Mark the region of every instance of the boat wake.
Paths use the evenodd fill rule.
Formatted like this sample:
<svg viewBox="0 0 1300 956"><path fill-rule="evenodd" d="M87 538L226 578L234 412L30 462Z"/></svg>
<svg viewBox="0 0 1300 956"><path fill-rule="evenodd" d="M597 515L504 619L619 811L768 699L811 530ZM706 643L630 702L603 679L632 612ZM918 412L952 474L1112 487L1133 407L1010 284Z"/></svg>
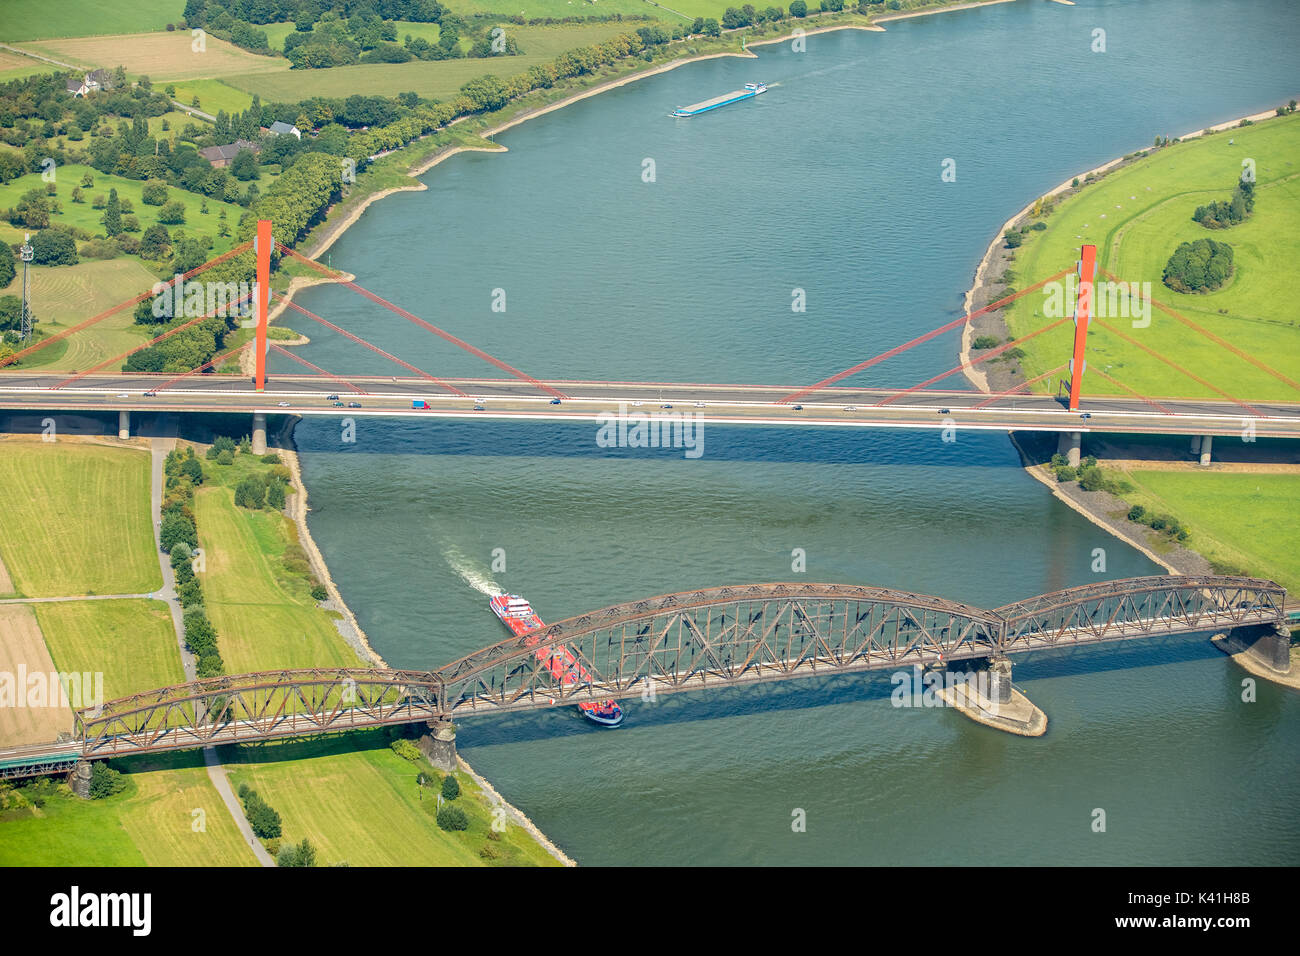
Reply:
<svg viewBox="0 0 1300 956"><path fill-rule="evenodd" d="M490 575L463 555L454 545L446 545L442 552L442 556L449 566L467 585L488 596L492 597L505 593L505 589L496 584Z"/></svg>

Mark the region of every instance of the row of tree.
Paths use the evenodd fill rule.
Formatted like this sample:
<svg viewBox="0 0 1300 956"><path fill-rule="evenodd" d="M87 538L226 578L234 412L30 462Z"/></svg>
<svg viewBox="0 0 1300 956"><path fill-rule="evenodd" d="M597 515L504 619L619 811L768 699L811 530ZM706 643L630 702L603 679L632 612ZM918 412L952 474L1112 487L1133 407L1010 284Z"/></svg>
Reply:
<svg viewBox="0 0 1300 956"><path fill-rule="evenodd" d="M1204 227L1212 229L1223 229L1242 223L1253 211L1255 200L1253 182L1244 179L1239 181L1230 200L1217 200L1205 205L1197 207L1192 218Z"/></svg>

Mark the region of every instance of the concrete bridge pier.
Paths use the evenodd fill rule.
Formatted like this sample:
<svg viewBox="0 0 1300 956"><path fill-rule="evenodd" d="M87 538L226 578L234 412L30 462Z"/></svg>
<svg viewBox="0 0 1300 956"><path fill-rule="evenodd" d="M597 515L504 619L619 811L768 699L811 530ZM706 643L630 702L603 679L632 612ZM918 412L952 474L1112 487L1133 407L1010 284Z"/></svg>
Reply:
<svg viewBox="0 0 1300 956"><path fill-rule="evenodd" d="M1201 437L1200 443L1199 462L1200 466L1207 466L1211 463L1212 445L1213 436L1207 435Z"/></svg>
<svg viewBox="0 0 1300 956"><path fill-rule="evenodd" d="M1201 436L1195 435L1190 437L1190 454L1193 456L1198 456L1200 452Z"/></svg>
<svg viewBox="0 0 1300 956"><path fill-rule="evenodd" d="M1081 459L1081 452L1082 432L1061 432L1058 438L1058 453L1064 455L1067 459L1068 464L1072 467L1078 467Z"/></svg>
<svg viewBox="0 0 1300 956"><path fill-rule="evenodd" d="M454 771L457 767L457 754L455 745L456 727L452 722L444 720L428 721L431 733L421 736L417 742L417 746L434 767L445 772Z"/></svg>
<svg viewBox="0 0 1300 956"><path fill-rule="evenodd" d="M266 427L266 414L262 412L254 412L251 439L251 453L259 456L267 454Z"/></svg>
<svg viewBox="0 0 1300 956"><path fill-rule="evenodd" d="M84 799L90 799L90 788L92 765L89 760L79 760L70 774L67 781L74 794Z"/></svg>
<svg viewBox="0 0 1300 956"><path fill-rule="evenodd" d="M120 410L118 421L118 438L121 440L126 440L130 438L130 410Z"/></svg>
<svg viewBox="0 0 1300 956"><path fill-rule="evenodd" d="M1249 644L1248 654L1272 669L1284 673L1290 672L1291 666L1290 643L1290 630L1285 624L1277 623L1269 630Z"/></svg>
<svg viewBox="0 0 1300 956"><path fill-rule="evenodd" d="M1009 658L1003 657L991 659L988 670L989 680L989 699L1000 704L1009 703L1012 699L1012 663Z"/></svg>

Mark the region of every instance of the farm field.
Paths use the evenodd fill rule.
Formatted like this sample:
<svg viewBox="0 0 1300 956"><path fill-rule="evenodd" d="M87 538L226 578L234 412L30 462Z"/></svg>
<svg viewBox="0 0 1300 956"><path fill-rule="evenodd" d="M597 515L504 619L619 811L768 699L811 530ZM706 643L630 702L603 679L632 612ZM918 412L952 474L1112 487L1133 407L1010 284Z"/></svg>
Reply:
<svg viewBox="0 0 1300 956"><path fill-rule="evenodd" d="M132 79L146 74L157 84L175 80L220 78L229 74L286 71L290 66L285 58L255 55L214 36L206 36L204 49L197 51L192 48L193 39L189 31L176 31L102 36L86 36L23 43L21 47L87 69L99 67L111 69L121 64Z"/></svg>
<svg viewBox="0 0 1300 956"><path fill-rule="evenodd" d="M0 673L15 675L23 671L29 675L37 674L47 675L57 670L30 605L14 605L0 605ZM51 742L57 739L59 734L73 732L74 718L71 706L55 705L47 698L43 706L0 706L0 747L13 747ZM23 704L34 703L24 697ZM21 686L16 688L21 694L25 691Z"/></svg>
<svg viewBox="0 0 1300 956"><path fill-rule="evenodd" d="M106 261L83 261L75 266L32 266L29 277L32 309L38 322L35 330L46 335L56 333L148 290L159 279L136 259L123 257ZM47 346L22 359L13 369L27 371L43 368L66 370L85 369L121 354L146 340L147 334L143 327L133 324L132 309L124 309L83 331ZM21 270L7 289L2 294L21 294Z"/></svg>
<svg viewBox="0 0 1300 956"><path fill-rule="evenodd" d="M296 527L281 512L253 511L235 505L233 489L243 475L266 467L237 454L234 464L226 466L204 461L206 481L195 497L194 510L206 567L200 574L207 613L218 633L220 652L230 674L284 667L358 666L358 657L337 632L329 615L311 598L306 580L285 570L281 559L290 542L296 542Z"/></svg>
<svg viewBox="0 0 1300 956"><path fill-rule="evenodd" d="M10 495L0 536L0 552L17 591L27 597L151 592L161 587L161 574L156 556L150 511L150 458L144 451L71 442L7 439L0 450L0 485L12 489L26 489L26 493Z"/></svg>
<svg viewBox="0 0 1300 956"><path fill-rule="evenodd" d="M89 802L66 793L66 788L49 787L41 808L0 812L0 865L47 866L256 866L256 860L206 773L197 751L151 761L132 760L128 788L124 793Z"/></svg>
<svg viewBox="0 0 1300 956"><path fill-rule="evenodd" d="M461 86L470 79L489 73L504 77L526 71L530 66L548 62L566 50L600 41L635 27L624 22L543 27L512 27L512 34L526 53L510 58L419 61L396 64L363 64L319 70L300 70L229 75L222 78L230 85L261 96L263 102L295 102L315 96L339 98L355 94L370 95L394 95L400 92L413 91L425 97L448 99L458 94Z"/></svg>
<svg viewBox="0 0 1300 956"><path fill-rule="evenodd" d="M412 763L393 753L383 732L367 732L301 742L272 743L254 747L226 748L221 752L234 787L246 783L282 816L286 843L309 839L317 851L317 865L327 866L345 861L352 866L408 866L485 865L479 851L486 845L499 855L495 863L507 865L556 865L556 861L518 827L511 825L498 841L487 841L492 818L490 809L470 777L457 773L463 794L455 801L469 816L470 828L457 833L441 831L424 804L436 802L436 789L417 787L416 776L422 771L437 774L424 763Z"/></svg>
<svg viewBox="0 0 1300 956"><path fill-rule="evenodd" d="M57 669L68 672L103 672L104 700L110 700L159 687L183 683L185 678L170 612L164 602L137 599L52 603L32 605Z"/></svg>
<svg viewBox="0 0 1300 956"><path fill-rule="evenodd" d="M184 0L133 0L129 3L105 4L95 0L61 0L57 4L39 0L5 0L3 17L0 21L0 42L83 36L91 31L109 33L129 33L142 31L163 30L168 22L174 22L183 18Z"/></svg>
<svg viewBox="0 0 1300 956"><path fill-rule="evenodd" d="M6 82L35 74L55 71L61 69L55 65L46 63L6 50L0 50L0 82Z"/></svg>
<svg viewBox="0 0 1300 956"><path fill-rule="evenodd" d="M219 80L189 80L174 82L175 92L174 99L186 105L191 105L195 96L199 98L200 103L197 108L213 116L223 110L230 114L246 111L251 105L252 99L250 94L242 90L236 89ZM190 117L185 121L198 122L194 118Z"/></svg>
<svg viewBox="0 0 1300 956"><path fill-rule="evenodd" d="M1242 350L1276 366L1282 357L1300 354L1300 320L1288 304L1290 265L1300 253L1300 235L1293 227L1300 218L1300 116L1293 115L1175 144L1114 172L1061 202L1047 220L1047 231L1030 234L1014 259L1015 287L1023 287L1073 264L1083 243L1097 244L1099 268L1126 282L1149 282L1153 298ZM1154 308L1149 328L1131 327L1131 317L1107 319L1114 327L1228 393L1252 399L1298 400L1300 396L1283 382L1243 360L1226 355L1219 346ZM1089 332L1088 363L1146 396L1222 397L1096 324ZM1163 267L1178 244L1202 238L1228 243L1234 248L1235 272L1221 288L1207 294L1180 294L1162 284ZM1208 230L1191 218L1197 206L1230 198L1246 158L1254 160L1257 178L1255 212L1244 222L1227 229ZM1068 324L1025 343L1023 365L1027 378L1055 367L1070 350L1071 329ZM1045 324L1042 294L1020 299L1007 310L1009 330L1016 338ZM1098 376L1085 375L1084 392L1109 395L1123 390Z"/></svg>

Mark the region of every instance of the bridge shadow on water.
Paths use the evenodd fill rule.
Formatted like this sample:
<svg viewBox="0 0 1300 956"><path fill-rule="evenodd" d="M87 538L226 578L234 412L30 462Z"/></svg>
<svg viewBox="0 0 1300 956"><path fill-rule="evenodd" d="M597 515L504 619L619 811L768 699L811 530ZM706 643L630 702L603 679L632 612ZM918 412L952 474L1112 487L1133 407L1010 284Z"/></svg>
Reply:
<svg viewBox="0 0 1300 956"><path fill-rule="evenodd" d="M640 727L667 726L784 711L791 712L850 703L888 701L899 684L892 669L859 673L799 679L706 691L702 690L662 695L652 705L634 697L626 699L627 723ZM1226 657L1203 635L1146 639L1012 655L1015 685L1033 699L1032 686L1025 686L1025 682L1183 664ZM587 721L569 706L537 711L467 718L460 722L459 742L464 749L474 749L608 731ZM982 668L982 661L954 662L952 671Z"/></svg>

